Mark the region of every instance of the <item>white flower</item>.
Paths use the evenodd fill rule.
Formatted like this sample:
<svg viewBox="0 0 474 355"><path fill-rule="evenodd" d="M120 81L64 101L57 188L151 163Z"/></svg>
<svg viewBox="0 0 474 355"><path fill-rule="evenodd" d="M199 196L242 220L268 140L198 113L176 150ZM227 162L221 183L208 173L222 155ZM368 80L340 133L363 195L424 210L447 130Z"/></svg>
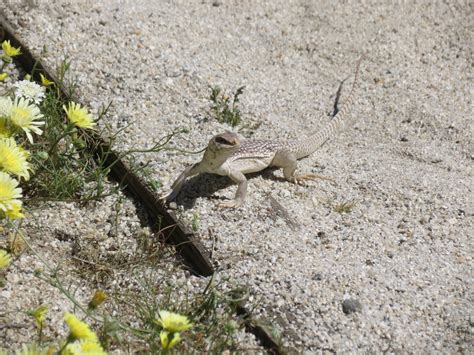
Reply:
<svg viewBox="0 0 474 355"><path fill-rule="evenodd" d="M14 84L15 88L16 86L15 95L18 97L22 97L31 101L36 104L40 104L45 96L45 88L39 85L34 82L27 80L23 80Z"/></svg>
<svg viewBox="0 0 474 355"><path fill-rule="evenodd" d="M44 117L37 106L33 104L29 104L27 100L22 98L16 98L13 103L10 109L9 118L13 124L15 126L23 130L26 134L29 141L33 144L33 137L32 139L31 131L41 136L42 131L39 127L46 123L43 121L37 121Z"/></svg>

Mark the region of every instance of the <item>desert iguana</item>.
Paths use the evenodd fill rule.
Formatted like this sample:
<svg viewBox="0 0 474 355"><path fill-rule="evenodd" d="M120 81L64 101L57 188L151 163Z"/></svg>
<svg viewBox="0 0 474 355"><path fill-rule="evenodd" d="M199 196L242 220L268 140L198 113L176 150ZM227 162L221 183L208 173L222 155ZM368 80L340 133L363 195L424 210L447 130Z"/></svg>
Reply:
<svg viewBox="0 0 474 355"><path fill-rule="evenodd" d="M323 129L311 136L301 140L295 141L263 140L247 140L242 138L237 134L229 131L215 136L211 139L200 162L186 168L173 183L171 192L163 198L169 201L176 198L184 184L186 179L200 173L210 173L227 176L239 185L234 199L220 203L219 207L239 207L245 199L248 184L245 174L257 172L271 166L281 167L286 180L297 184L306 179L322 178L314 174L296 175L297 160L308 156L318 149L324 142L332 136L343 126L345 118L351 107L358 84L358 77L361 58L358 62L350 95L341 109Z"/></svg>

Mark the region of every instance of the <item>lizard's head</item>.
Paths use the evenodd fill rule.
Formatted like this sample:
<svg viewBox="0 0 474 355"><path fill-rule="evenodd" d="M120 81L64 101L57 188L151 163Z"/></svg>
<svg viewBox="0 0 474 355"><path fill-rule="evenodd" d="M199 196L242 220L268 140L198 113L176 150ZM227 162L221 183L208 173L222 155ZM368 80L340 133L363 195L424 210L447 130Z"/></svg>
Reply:
<svg viewBox="0 0 474 355"><path fill-rule="evenodd" d="M207 162L212 166L221 164L237 150L240 146L241 141L239 137L236 133L230 132L226 132L217 135L212 138L209 142L208 146L204 154L203 160Z"/></svg>
<svg viewBox="0 0 474 355"><path fill-rule="evenodd" d="M227 132L219 134L215 136L211 139L209 143L209 147L212 147L216 151L227 151L231 150L232 151L237 149L240 144L240 140L239 136L235 133L227 131Z"/></svg>

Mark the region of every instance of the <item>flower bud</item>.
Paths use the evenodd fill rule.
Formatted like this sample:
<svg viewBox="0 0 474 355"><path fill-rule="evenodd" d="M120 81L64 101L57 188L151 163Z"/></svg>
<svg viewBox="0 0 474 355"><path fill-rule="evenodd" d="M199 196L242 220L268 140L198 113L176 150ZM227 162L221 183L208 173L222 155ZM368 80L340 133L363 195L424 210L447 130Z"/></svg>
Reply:
<svg viewBox="0 0 474 355"><path fill-rule="evenodd" d="M107 299L107 295L103 291L99 290L96 290L91 300L88 305L88 306L90 309L94 309L98 307L100 305Z"/></svg>

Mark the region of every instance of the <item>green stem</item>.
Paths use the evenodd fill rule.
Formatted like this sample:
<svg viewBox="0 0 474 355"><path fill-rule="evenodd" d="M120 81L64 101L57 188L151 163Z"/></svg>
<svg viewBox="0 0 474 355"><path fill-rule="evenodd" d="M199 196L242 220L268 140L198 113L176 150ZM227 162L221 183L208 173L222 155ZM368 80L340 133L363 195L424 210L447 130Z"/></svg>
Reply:
<svg viewBox="0 0 474 355"><path fill-rule="evenodd" d="M9 57L5 55L4 54L1 58L3 63L2 66L1 71L3 71L6 66L13 61L12 60L10 57Z"/></svg>
<svg viewBox="0 0 474 355"><path fill-rule="evenodd" d="M39 340L39 344L42 344L43 332L43 325L41 322L39 329L39 336L38 334Z"/></svg>
<svg viewBox="0 0 474 355"><path fill-rule="evenodd" d="M48 152L48 160L49 158L56 147L62 139L66 137L72 133L74 133L74 125L70 123L66 126L66 128L63 134L55 141L51 147Z"/></svg>
<svg viewBox="0 0 474 355"><path fill-rule="evenodd" d="M74 125L70 123L66 126L66 127L65 131L60 136L52 145L49 150L47 154L47 158L38 168L30 178L30 180L34 180L35 177L43 170L45 166L47 161L51 159L52 154L61 140L69 135L74 132Z"/></svg>

